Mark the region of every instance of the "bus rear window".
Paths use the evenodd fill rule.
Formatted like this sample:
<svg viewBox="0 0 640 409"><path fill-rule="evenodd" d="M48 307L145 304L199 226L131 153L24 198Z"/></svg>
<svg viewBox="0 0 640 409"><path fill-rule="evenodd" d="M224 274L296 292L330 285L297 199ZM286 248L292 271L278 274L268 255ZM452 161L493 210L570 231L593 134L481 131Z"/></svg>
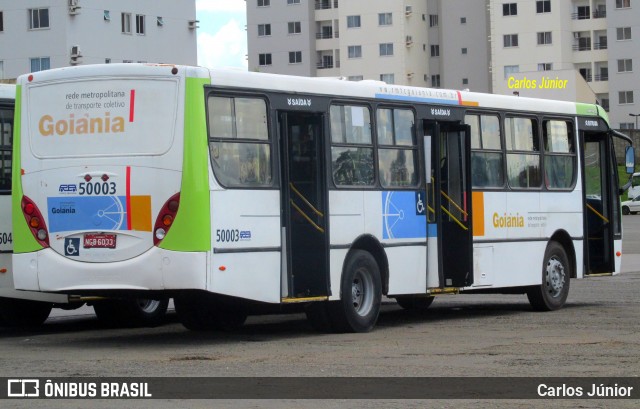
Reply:
<svg viewBox="0 0 640 409"><path fill-rule="evenodd" d="M34 84L28 86L26 115L31 149L35 156L41 158L91 157L102 156L144 156L165 154L171 147L175 137L177 116L179 109L179 79L143 78L126 79L92 79L69 82Z"/></svg>

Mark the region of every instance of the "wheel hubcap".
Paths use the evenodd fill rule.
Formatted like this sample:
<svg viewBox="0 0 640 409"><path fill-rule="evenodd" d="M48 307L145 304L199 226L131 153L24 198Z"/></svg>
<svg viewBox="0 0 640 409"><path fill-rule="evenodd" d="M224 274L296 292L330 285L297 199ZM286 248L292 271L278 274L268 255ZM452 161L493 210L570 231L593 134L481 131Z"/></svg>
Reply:
<svg viewBox="0 0 640 409"><path fill-rule="evenodd" d="M358 270L355 275L352 284L352 302L354 309L359 315L364 316L370 312L373 304L373 282L370 276L365 272L367 271Z"/></svg>
<svg viewBox="0 0 640 409"><path fill-rule="evenodd" d="M160 301L151 299L137 299L137 301L138 305L143 312L148 313L153 313L158 307L160 303Z"/></svg>
<svg viewBox="0 0 640 409"><path fill-rule="evenodd" d="M565 281L565 272L563 264L555 257L553 257L547 262L546 275L545 280L547 288L551 296L555 297L559 296L562 291L564 287Z"/></svg>

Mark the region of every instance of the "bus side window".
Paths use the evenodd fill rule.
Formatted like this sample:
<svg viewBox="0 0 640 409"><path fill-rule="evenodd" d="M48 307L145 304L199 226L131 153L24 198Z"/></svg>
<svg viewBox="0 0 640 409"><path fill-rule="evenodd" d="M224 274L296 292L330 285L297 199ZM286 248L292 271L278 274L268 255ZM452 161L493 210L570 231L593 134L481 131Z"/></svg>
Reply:
<svg viewBox="0 0 640 409"><path fill-rule="evenodd" d="M331 105L330 110L331 136L332 144L331 150L332 162L332 172L334 181L337 186L372 186L375 182L370 109L365 106Z"/></svg>
<svg viewBox="0 0 640 409"><path fill-rule="evenodd" d="M377 110L378 156L379 174L381 185L385 187L415 187L419 183L417 145L414 129L415 119L413 111L406 109L390 109L384 108Z"/></svg>
<svg viewBox="0 0 640 409"><path fill-rule="evenodd" d="M545 156L544 162L545 166L545 183L547 188L552 189L567 189L572 187L574 181L576 164L576 158L574 138L571 125L568 121L554 120L548 120L543 122L543 132Z"/></svg>
<svg viewBox="0 0 640 409"><path fill-rule="evenodd" d="M12 142L12 110L0 110L0 191L9 191L11 190Z"/></svg>
<svg viewBox="0 0 640 409"><path fill-rule="evenodd" d="M215 176L223 186L232 187L248 187L269 186L272 182L272 171L267 116L266 102L262 98L210 96L208 100L209 140L210 155Z"/></svg>
<svg viewBox="0 0 640 409"><path fill-rule="evenodd" d="M537 125L537 121L531 118L519 117L507 117L505 120L505 127L507 154L507 168L509 185L513 188L522 189L539 189L541 186L541 168L539 143Z"/></svg>
<svg viewBox="0 0 640 409"><path fill-rule="evenodd" d="M471 142L471 158L472 186L475 188L496 188L504 186L504 174L503 169L504 155L502 151L502 146L500 134L499 118L494 115L481 115L471 114L465 116L465 123L470 126Z"/></svg>

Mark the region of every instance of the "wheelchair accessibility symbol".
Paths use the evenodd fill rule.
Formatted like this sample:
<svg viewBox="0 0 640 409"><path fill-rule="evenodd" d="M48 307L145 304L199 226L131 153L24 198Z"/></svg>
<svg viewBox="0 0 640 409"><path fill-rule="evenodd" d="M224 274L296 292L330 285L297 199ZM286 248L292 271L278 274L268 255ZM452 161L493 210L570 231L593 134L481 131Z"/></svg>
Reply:
<svg viewBox="0 0 640 409"><path fill-rule="evenodd" d="M64 244L65 257L66 256L79 256L80 244L80 239L78 238L66 238Z"/></svg>
<svg viewBox="0 0 640 409"><path fill-rule="evenodd" d="M425 205L423 197L424 197L424 193L422 192L416 192L415 195L416 195L415 199L416 207L416 215L425 215Z"/></svg>

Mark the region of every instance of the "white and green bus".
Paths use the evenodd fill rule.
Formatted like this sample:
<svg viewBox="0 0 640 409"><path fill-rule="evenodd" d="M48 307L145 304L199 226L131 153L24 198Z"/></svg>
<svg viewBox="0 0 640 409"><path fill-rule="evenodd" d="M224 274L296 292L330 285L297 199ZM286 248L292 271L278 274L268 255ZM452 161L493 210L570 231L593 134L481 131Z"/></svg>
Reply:
<svg viewBox="0 0 640 409"><path fill-rule="evenodd" d="M612 137L628 138L611 130L604 110L595 105L393 85L372 81L351 82L182 66L116 64L64 68L19 77L13 169L14 277L17 289L107 297L173 297L181 323L193 330L239 325L255 309L301 305L314 326L328 330L364 332L375 327L383 295L396 299L403 308L425 309L439 293L523 293L535 310L556 310L565 304L571 278L620 273L621 224L617 167Z"/></svg>

